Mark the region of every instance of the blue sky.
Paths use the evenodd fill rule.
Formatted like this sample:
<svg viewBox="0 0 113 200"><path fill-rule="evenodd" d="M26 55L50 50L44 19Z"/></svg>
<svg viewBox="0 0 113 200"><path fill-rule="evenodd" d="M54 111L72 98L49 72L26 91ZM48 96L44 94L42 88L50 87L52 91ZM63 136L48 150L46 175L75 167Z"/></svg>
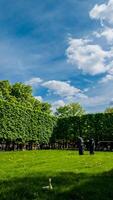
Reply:
<svg viewBox="0 0 113 200"><path fill-rule="evenodd" d="M38 0L34 1L30 0L21 0L17 1L13 0L0 0L0 80L8 80L12 83L21 82L32 85L33 89L33 95L38 99L52 103L54 109L59 106L62 106L68 103L75 102L80 102L87 112L99 112L104 111L107 106L112 105L113 99L113 55L113 0L80 0L67 0L63 1L59 0Z"/></svg>

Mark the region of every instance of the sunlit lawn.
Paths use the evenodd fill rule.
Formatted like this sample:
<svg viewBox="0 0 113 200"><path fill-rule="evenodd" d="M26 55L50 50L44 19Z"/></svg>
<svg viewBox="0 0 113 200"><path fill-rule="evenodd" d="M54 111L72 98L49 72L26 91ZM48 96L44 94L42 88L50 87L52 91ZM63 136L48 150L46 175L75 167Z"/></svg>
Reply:
<svg viewBox="0 0 113 200"><path fill-rule="evenodd" d="M0 199L3 200L113 200L113 152L96 152L96 154L90 156L88 152L85 152L85 155L81 156L78 155L78 152L74 151L42 150L41 151L37 150L37 151L11 152L0 152ZM48 186L48 178L52 178L52 182L53 190L43 189L43 186Z"/></svg>

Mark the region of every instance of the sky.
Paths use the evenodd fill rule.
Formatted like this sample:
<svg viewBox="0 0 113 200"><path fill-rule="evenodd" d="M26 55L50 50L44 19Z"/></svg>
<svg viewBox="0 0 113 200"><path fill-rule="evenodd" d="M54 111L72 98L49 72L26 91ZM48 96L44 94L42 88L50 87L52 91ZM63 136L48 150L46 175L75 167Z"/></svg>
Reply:
<svg viewBox="0 0 113 200"><path fill-rule="evenodd" d="M13 0L0 0L0 80L8 80L13 84L16 82L21 82L32 86L34 96L41 101L52 103L53 110L60 106L64 106L66 104L74 102L79 102L88 113L102 112L107 108L105 107L113 106L113 0L67 0L63 1L59 0L34 0L36 1L28 0L21 0L17 1Z"/></svg>

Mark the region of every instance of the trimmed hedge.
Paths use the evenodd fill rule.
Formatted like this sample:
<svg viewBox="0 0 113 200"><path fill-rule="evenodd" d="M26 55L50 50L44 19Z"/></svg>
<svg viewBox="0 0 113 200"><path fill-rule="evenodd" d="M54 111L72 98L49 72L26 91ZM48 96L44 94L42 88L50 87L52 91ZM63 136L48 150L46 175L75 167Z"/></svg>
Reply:
<svg viewBox="0 0 113 200"><path fill-rule="evenodd" d="M7 144L28 144L32 146L32 144L37 144L41 145L43 144L54 143L58 141L63 141L64 145L70 141L70 142L74 142L76 141L78 136L81 136L86 140L92 137L96 140L94 141L99 141L103 140L104 141L108 140L113 141L113 114L102 113L96 114L89 114L78 117L77 116L64 118L57 118L48 114L41 112L23 107L18 104L12 103L4 100L0 101L0 144L6 143Z"/></svg>
<svg viewBox="0 0 113 200"><path fill-rule="evenodd" d="M55 123L55 118L50 115L30 109L23 107L20 106L16 104L17 105L8 102L2 101L0 101L0 141L3 142L8 142L27 143L48 143L53 131L53 127Z"/></svg>
<svg viewBox="0 0 113 200"><path fill-rule="evenodd" d="M108 140L112 141L113 139L113 114L101 113L97 113L99 114L90 114L84 115L80 117L75 116L73 117L63 118L59 118L58 117L56 129L55 127L52 137L53 142L55 140L59 140L72 141L76 141L76 140L78 136L82 136L86 140L92 137L97 141L103 140Z"/></svg>

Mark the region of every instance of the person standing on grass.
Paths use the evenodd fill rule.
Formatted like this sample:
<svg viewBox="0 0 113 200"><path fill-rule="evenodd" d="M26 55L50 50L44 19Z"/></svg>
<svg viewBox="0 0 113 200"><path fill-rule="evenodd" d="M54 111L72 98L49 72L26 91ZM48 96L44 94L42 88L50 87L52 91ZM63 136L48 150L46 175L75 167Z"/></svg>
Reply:
<svg viewBox="0 0 113 200"><path fill-rule="evenodd" d="M83 155L84 153L84 142L82 137L78 137L78 145L79 151L79 155Z"/></svg>
<svg viewBox="0 0 113 200"><path fill-rule="evenodd" d="M92 137L89 141L89 149L90 155L94 154L95 146L95 142L93 138Z"/></svg>

